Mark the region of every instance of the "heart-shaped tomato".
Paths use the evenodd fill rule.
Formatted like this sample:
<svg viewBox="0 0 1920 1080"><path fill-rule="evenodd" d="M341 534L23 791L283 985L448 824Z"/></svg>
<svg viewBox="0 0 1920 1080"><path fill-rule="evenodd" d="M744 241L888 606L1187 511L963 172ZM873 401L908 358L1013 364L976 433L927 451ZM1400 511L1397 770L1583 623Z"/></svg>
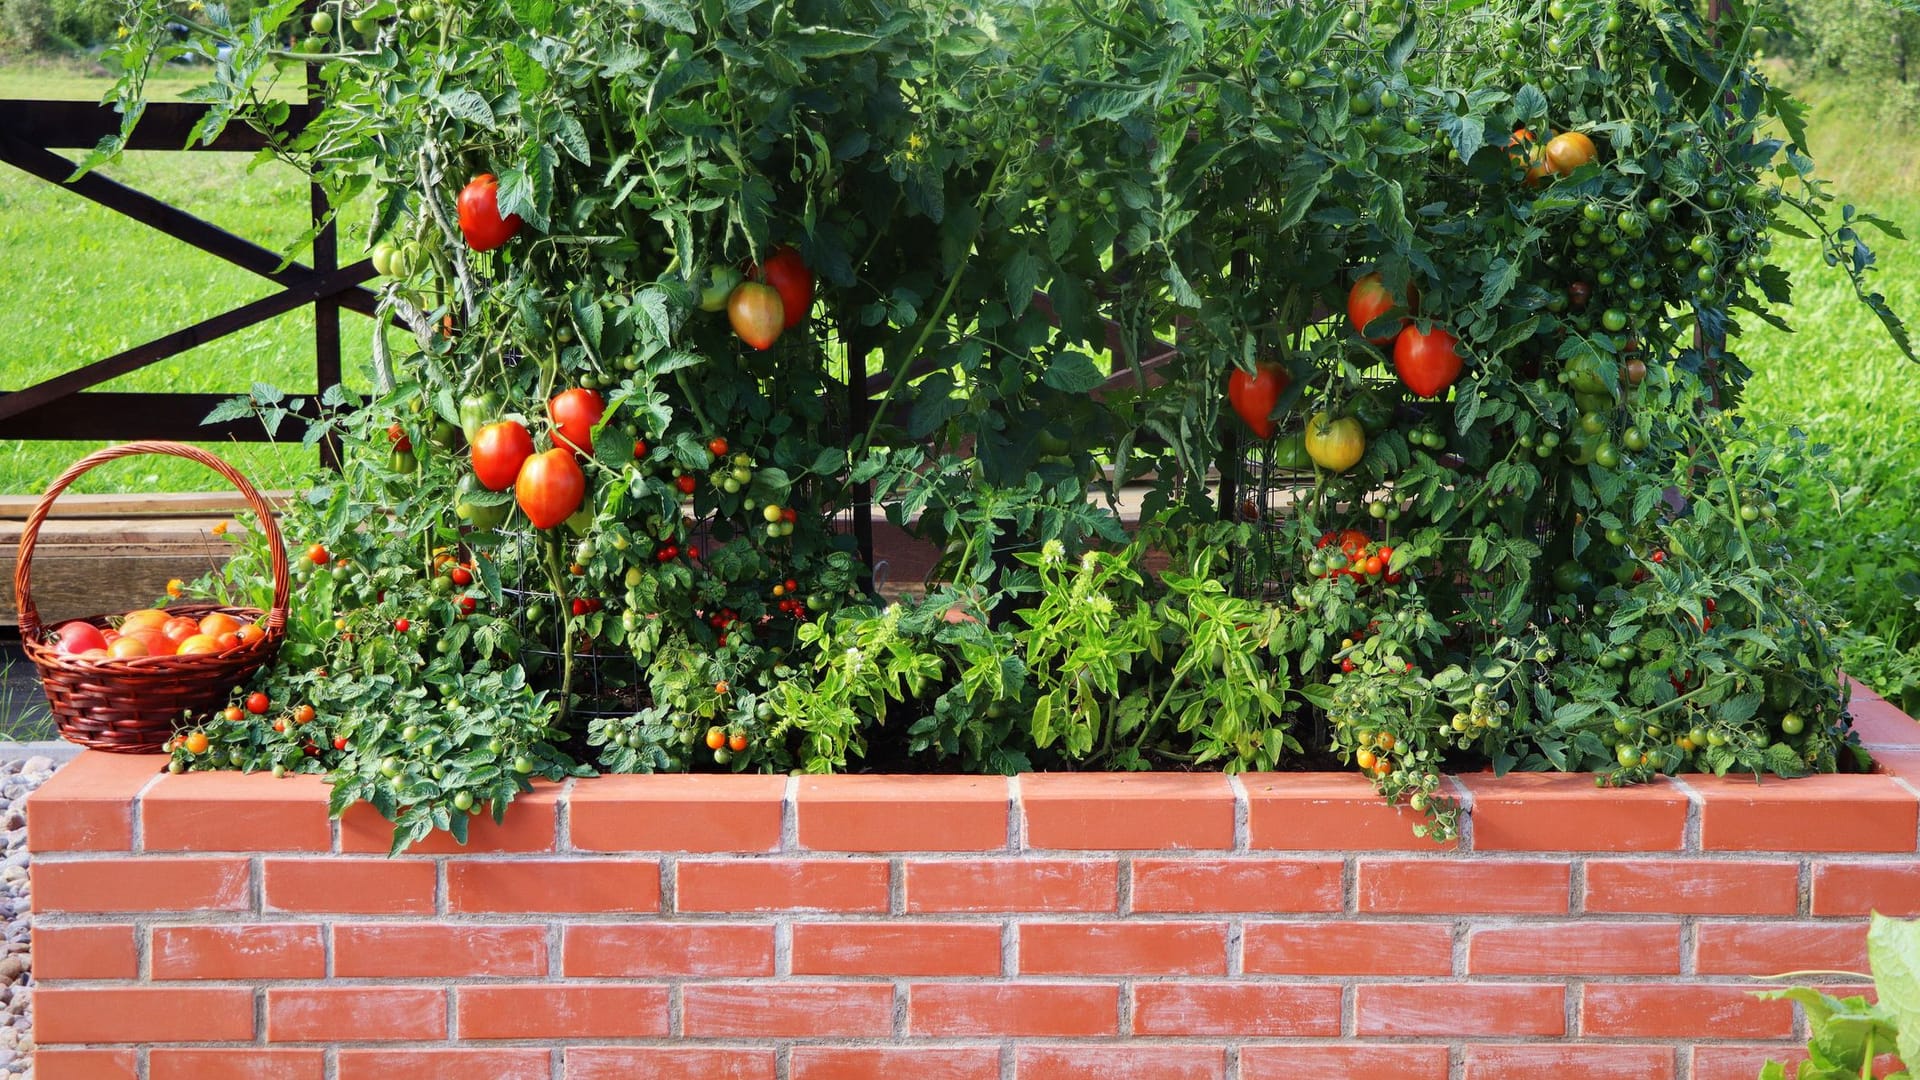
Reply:
<svg viewBox="0 0 1920 1080"><path fill-rule="evenodd" d="M1276 363L1262 361L1251 374L1235 367L1228 379L1228 397L1230 405L1254 433L1264 440L1272 437L1274 429L1273 415L1279 399L1290 384L1290 375Z"/></svg>
<svg viewBox="0 0 1920 1080"><path fill-rule="evenodd" d="M518 504L536 528L551 528L564 522L579 509L585 494L585 476L570 450L557 447L528 458L522 466L515 483L515 493Z"/></svg>
<svg viewBox="0 0 1920 1080"><path fill-rule="evenodd" d="M771 286L777 291L782 302L784 314L783 328L791 328L805 319L812 308L814 284L813 275L798 252L790 245L781 245L774 250L753 276Z"/></svg>
<svg viewBox="0 0 1920 1080"><path fill-rule="evenodd" d="M1369 336L1364 333L1368 326L1400 304L1399 300L1387 289L1379 272L1373 272L1360 277L1349 290L1348 311L1351 326L1355 333L1360 334L1376 345L1383 345L1391 342L1398 331L1390 331L1383 336ZM1410 302L1404 306L1410 311L1416 310L1418 296L1409 283Z"/></svg>
<svg viewBox="0 0 1920 1080"><path fill-rule="evenodd" d="M779 292L770 285L749 281L735 288L727 303L730 323L741 339L757 351L771 348L786 326L783 301Z"/></svg>
<svg viewBox="0 0 1920 1080"><path fill-rule="evenodd" d="M519 231L523 220L515 213L503 218L498 209L498 182L492 174L481 174L470 181L459 194L456 205L458 222L469 247L476 251L490 251L502 246Z"/></svg>

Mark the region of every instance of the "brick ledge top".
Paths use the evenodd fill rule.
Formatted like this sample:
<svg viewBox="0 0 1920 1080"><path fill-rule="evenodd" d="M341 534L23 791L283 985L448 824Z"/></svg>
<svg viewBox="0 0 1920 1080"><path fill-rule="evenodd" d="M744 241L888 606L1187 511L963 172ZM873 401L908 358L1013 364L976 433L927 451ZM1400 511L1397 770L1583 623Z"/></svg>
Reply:
<svg viewBox="0 0 1920 1080"><path fill-rule="evenodd" d="M477 816L467 849L438 834L409 852L425 856L472 851L536 853L977 853L1003 856L1094 851L1392 851L1431 855L1442 849L1412 834L1416 816L1383 802L1357 773L1137 774L1041 773L1013 777L864 775L783 777L758 775L617 776L538 785L509 808L504 826ZM1464 811L1461 851L1476 852L1920 851L1920 724L1914 727L1913 747L1877 755L1881 774L1816 776L1790 781L1691 775L1620 789L1600 788L1585 774L1474 774L1450 778L1449 791ZM354 807L336 823L325 816L327 786L319 777L229 773L166 774L162 757L85 752L57 772L29 801L29 845L35 854L65 852L301 851L375 855L387 852L391 827L367 806Z"/></svg>

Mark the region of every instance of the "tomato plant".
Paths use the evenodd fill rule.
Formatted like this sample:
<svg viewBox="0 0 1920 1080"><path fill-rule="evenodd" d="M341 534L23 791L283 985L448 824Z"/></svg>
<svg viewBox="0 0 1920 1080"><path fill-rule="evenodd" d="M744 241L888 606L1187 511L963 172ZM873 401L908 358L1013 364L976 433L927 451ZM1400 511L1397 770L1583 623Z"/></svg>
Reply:
<svg viewBox="0 0 1920 1080"><path fill-rule="evenodd" d="M640 18L604 5L477 0L423 20L370 21L367 41L330 26L312 56L287 54L292 8L235 26L224 9L136 0L117 62L130 126L149 71L169 59L227 49L204 91L215 120L275 128L291 114L262 86L281 59L315 60L325 104L276 149L386 244L378 313L411 329L396 349L377 338L369 396L328 388L312 437L340 436L350 452L303 509L300 608L267 690L321 707L312 724L216 721L207 758L333 772L338 797L372 799L410 835L510 801L524 778L568 773L567 738L607 769L835 769L869 751L891 765L1280 767L1321 720L1332 751L1448 828L1442 762L1592 770L1619 781L1690 769L1802 772L1846 761L1845 706L1820 612L1778 558L1786 482L1808 459L1752 441L1732 419L1749 372L1737 353L1742 322L1785 319L1790 282L1768 255L1781 231L1819 234L1838 269L1910 352L1904 328L1871 288L1870 215L1829 213L1796 107L1750 59L1753 35L1786 31L1778 10L1742 4L1716 29L1691 6L1575 0L1350 5L1314 0L1252 15L1226 4L833 5L649 0ZM889 607L836 517L865 498L942 556L927 601ZM1267 461L1317 466L1281 515L1233 445L1240 423L1276 444ZM222 415L300 412L262 389ZM1138 483L1141 525L1120 520L1120 490Z"/></svg>

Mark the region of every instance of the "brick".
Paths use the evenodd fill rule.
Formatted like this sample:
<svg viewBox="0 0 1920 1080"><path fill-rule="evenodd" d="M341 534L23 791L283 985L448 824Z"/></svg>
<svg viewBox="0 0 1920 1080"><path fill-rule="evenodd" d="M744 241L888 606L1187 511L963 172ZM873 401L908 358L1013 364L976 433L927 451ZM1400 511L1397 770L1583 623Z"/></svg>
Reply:
<svg viewBox="0 0 1920 1080"><path fill-rule="evenodd" d="M546 975L549 970L547 931L544 926L398 923L342 924L334 928L334 974L341 978L389 978L524 977Z"/></svg>
<svg viewBox="0 0 1920 1080"><path fill-rule="evenodd" d="M907 912L913 913L960 912L1117 912L1118 863L1110 861L1042 859L924 861L907 860L904 867Z"/></svg>
<svg viewBox="0 0 1920 1080"><path fill-rule="evenodd" d="M457 1036L461 1039L557 1039L662 1037L668 1034L668 992L664 986L593 985L462 986L455 990Z"/></svg>
<svg viewBox="0 0 1920 1080"><path fill-rule="evenodd" d="M1787 1067L1787 1077L1795 1076L1794 1069L1807 1061L1809 1056L1807 1047L1795 1039L1788 1042L1759 1046L1717 1045L1695 1047L1693 1077L1697 1080L1752 1080L1769 1060ZM1879 1079L1901 1072L1903 1067L1897 1053L1890 1052L1875 1057L1871 1074ZM1860 989L1856 987L1844 992L1850 996Z"/></svg>
<svg viewBox="0 0 1920 1080"><path fill-rule="evenodd" d="M1599 913L1762 915L1792 914L1798 910L1799 896L1798 866L1792 862L1771 861L1631 860L1590 860L1586 865L1586 884L1582 910Z"/></svg>
<svg viewBox="0 0 1920 1080"><path fill-rule="evenodd" d="M337 1080L393 1080L397 1077L415 1080L549 1080L551 1071L549 1051L543 1048L451 1049L383 1049L343 1049L338 1051Z"/></svg>
<svg viewBox="0 0 1920 1080"><path fill-rule="evenodd" d="M532 792L517 796L507 808L503 823L496 824L488 811L469 817L469 835L465 846L457 842L446 832L436 831L408 848L405 854L413 856L497 852L535 852L556 850L557 842L557 808L564 785L537 781ZM355 803L344 812L339 821L340 852L354 854L387 854L392 847L393 825L366 803Z"/></svg>
<svg viewBox="0 0 1920 1080"><path fill-rule="evenodd" d="M1565 923L1536 923L1515 927L1476 928L1469 937L1467 970L1470 975L1649 975L1678 974L1681 970L1681 925L1674 923L1569 922Z"/></svg>
<svg viewBox="0 0 1920 1080"><path fill-rule="evenodd" d="M1005 1038L1114 1036L1119 1033L1119 987L1112 985L1021 983L941 983L912 985L909 990L908 1029L914 1037L962 1037L977 1036Z"/></svg>
<svg viewBox="0 0 1920 1080"><path fill-rule="evenodd" d="M1243 967L1248 974L1327 975L1447 975L1453 973L1453 930L1448 923L1397 923L1388 928L1377 922L1298 922L1247 923L1243 937Z"/></svg>
<svg viewBox="0 0 1920 1080"><path fill-rule="evenodd" d="M1849 679L1853 692L1849 707L1852 728L1864 745L1871 747L1891 747L1920 748L1920 724L1872 690L1856 680Z"/></svg>
<svg viewBox="0 0 1920 1080"><path fill-rule="evenodd" d="M1792 922L1718 922L1701 920L1695 926L1695 970L1702 975L1774 975L1794 971L1814 970L1867 972L1866 938L1869 925L1864 921L1840 923Z"/></svg>
<svg viewBox="0 0 1920 1080"><path fill-rule="evenodd" d="M1693 1064L1689 1080L1754 1080L1768 1060L1778 1062L1787 1067L1787 1075L1792 1077L1798 1065L1808 1060L1806 1046L1783 1043L1757 1046L1726 1044L1698 1045L1693 1048Z"/></svg>
<svg viewBox="0 0 1920 1080"><path fill-rule="evenodd" d="M1243 912L1284 913L1341 911L1343 903L1342 862L1337 860L1238 860L1141 858L1133 861L1132 910L1139 912Z"/></svg>
<svg viewBox="0 0 1920 1080"><path fill-rule="evenodd" d="M1920 750L1905 750L1893 751L1876 749L1871 752L1874 768L1874 772L1899 777L1911 784L1920 784Z"/></svg>
<svg viewBox="0 0 1920 1080"><path fill-rule="evenodd" d="M1563 862L1507 862L1492 860L1403 860L1362 858L1357 869L1359 911L1408 914L1566 914L1569 910L1570 866Z"/></svg>
<svg viewBox="0 0 1920 1080"><path fill-rule="evenodd" d="M770 852L780 849L786 776L713 775L603 776L575 787L569 799L569 834L573 848L594 851Z"/></svg>
<svg viewBox="0 0 1920 1080"><path fill-rule="evenodd" d="M151 977L155 980L224 979L299 979L322 978L326 976L326 961L321 929L318 925L279 924L154 927L151 939Z"/></svg>
<svg viewBox="0 0 1920 1080"><path fill-rule="evenodd" d="M1135 773L1123 774L1058 774L1023 774L1019 780L1027 846L1036 849L1107 850L1183 848L1228 850L1234 843L1234 794L1226 776L1218 774Z"/></svg>
<svg viewBox="0 0 1920 1080"><path fill-rule="evenodd" d="M263 858L263 910L302 913L372 914L428 914L435 910L436 870L431 862L418 860L346 858L321 859Z"/></svg>
<svg viewBox="0 0 1920 1080"><path fill-rule="evenodd" d="M138 958L134 927L130 925L51 926L42 921L32 927L31 942L34 975L37 982L66 980L133 979L138 975Z"/></svg>
<svg viewBox="0 0 1920 1080"><path fill-rule="evenodd" d="M333 834L328 814L328 786L322 776L292 775L277 779L265 774L212 771L163 776L141 799L142 848L149 851L330 851Z"/></svg>
<svg viewBox="0 0 1920 1080"><path fill-rule="evenodd" d="M916 1080L1000 1080L999 1050L991 1048L866 1048L850 1049L801 1046L792 1051L791 1080L897 1080L909 1076Z"/></svg>
<svg viewBox="0 0 1920 1080"><path fill-rule="evenodd" d="M798 843L806 850L868 852L959 851L998 851L1007 849L1011 790L1005 777L969 776L807 776L799 781L796 803Z"/></svg>
<svg viewBox="0 0 1920 1080"><path fill-rule="evenodd" d="M500 860L470 859L447 862L447 911L457 913L584 913L623 912L658 913L661 903L660 867L656 861L631 859L559 860Z"/></svg>
<svg viewBox="0 0 1920 1080"><path fill-rule="evenodd" d="M773 1049L709 1047L689 1048L571 1047L564 1049L564 1080L632 1080L637 1077L653 1080L776 1080L775 1055Z"/></svg>
<svg viewBox="0 0 1920 1080"><path fill-rule="evenodd" d="M1580 1010L1580 1033L1584 1036L1663 1038L1696 1038L1707 1032L1719 1038L1785 1038L1793 1032L1793 1011L1789 1002L1754 999L1750 986L1714 985L1589 983L1584 990Z"/></svg>
<svg viewBox="0 0 1920 1080"><path fill-rule="evenodd" d="M1489 984L1431 983L1423 984L1366 984L1355 988L1356 1034L1360 1036L1564 1036L1565 1032L1564 985L1507 983Z"/></svg>
<svg viewBox="0 0 1920 1080"><path fill-rule="evenodd" d="M1425 817L1389 804L1375 792L1370 781L1357 775L1279 773L1275 774L1243 774L1241 779L1248 796L1250 846L1256 850L1314 850L1337 851L1395 850L1427 852L1446 849L1428 839L1415 836L1411 829Z"/></svg>
<svg viewBox="0 0 1920 1080"><path fill-rule="evenodd" d="M564 931L562 970L567 977L647 977L680 976L726 977L771 976L774 972L774 928L771 924L651 923L567 926Z"/></svg>
<svg viewBox="0 0 1920 1080"><path fill-rule="evenodd" d="M995 976L1002 974L1001 927L990 923L960 923L889 922L883 923L806 923L793 925L791 970L794 975Z"/></svg>
<svg viewBox="0 0 1920 1080"><path fill-rule="evenodd" d="M1268 983L1142 983L1135 985L1134 1032L1140 1035L1190 1036L1211 1035L1274 1037L1338 1037L1341 1033L1342 990L1337 984L1295 985Z"/></svg>
<svg viewBox="0 0 1920 1080"><path fill-rule="evenodd" d="M244 859L146 857L135 859L102 859L79 862L36 861L33 871L33 904L36 914L56 913L243 911L250 907L248 864Z"/></svg>
<svg viewBox="0 0 1920 1080"><path fill-rule="evenodd" d="M1815 915L1866 915L1873 910L1892 917L1920 917L1920 862L1901 861L1896 863L1834 863L1816 862L1813 867L1811 912Z"/></svg>
<svg viewBox="0 0 1920 1080"><path fill-rule="evenodd" d="M1673 1080L1676 1076L1675 1053L1670 1046L1601 1045L1472 1045L1466 1051L1466 1080L1530 1080L1547 1075L1559 1080L1614 1080L1627 1076L1639 1080Z"/></svg>
<svg viewBox="0 0 1920 1080"><path fill-rule="evenodd" d="M246 988L73 988L39 987L34 994L34 1035L40 1045L64 1043L155 1043L193 1041L241 1041L254 1039L254 991Z"/></svg>
<svg viewBox="0 0 1920 1080"><path fill-rule="evenodd" d="M149 1080L322 1080L325 1070L325 1051L320 1049L281 1049L246 1048L242 1049L155 1049L150 1053Z"/></svg>
<svg viewBox="0 0 1920 1080"><path fill-rule="evenodd" d="M54 1048L45 1046L43 1037L33 1056L35 1075L41 1080L136 1080L138 1074L137 1055L135 1049L90 1050Z"/></svg>
<svg viewBox="0 0 1920 1080"><path fill-rule="evenodd" d="M1139 1047L1104 1045L1081 1046L1028 1045L1016 1047L1015 1063L1017 1080L1223 1080L1226 1070L1225 1049L1217 1046Z"/></svg>
<svg viewBox="0 0 1920 1080"><path fill-rule="evenodd" d="M1472 843L1475 851L1677 851L1683 848L1689 802L1684 792L1666 780L1620 788L1599 789L1588 775L1543 773L1511 773L1503 777L1479 773L1458 778L1471 794Z"/></svg>
<svg viewBox="0 0 1920 1080"><path fill-rule="evenodd" d="M1223 923L1119 922L1083 924L1021 923L1018 933L1019 974L1025 975L1143 975L1166 974L1218 975L1226 974L1226 927Z"/></svg>
<svg viewBox="0 0 1920 1080"><path fill-rule="evenodd" d="M876 860L830 860L701 861L682 859L677 866L676 904L680 912L834 911L881 912L888 910L889 864Z"/></svg>
<svg viewBox="0 0 1920 1080"><path fill-rule="evenodd" d="M66 851L130 851L132 846L133 812L138 793L164 771L168 758L164 755L127 755L88 750L61 767L28 797L25 808L28 847L31 854Z"/></svg>
<svg viewBox="0 0 1920 1080"><path fill-rule="evenodd" d="M684 1035L694 1038L883 1038L891 1035L893 991L890 985L867 983L785 983L759 982L748 984L688 984L682 989Z"/></svg>
<svg viewBox="0 0 1920 1080"><path fill-rule="evenodd" d="M323 987L275 987L267 990L267 1036L269 1042L338 1042L349 1038L355 1041L438 1041L447 1037L446 991L436 988L358 987L328 985ZM396 1069L391 1075L407 1075Z"/></svg>
<svg viewBox="0 0 1920 1080"><path fill-rule="evenodd" d="M1818 775L1789 780L1770 778L1757 784L1752 778L1689 776L1687 782L1703 799L1701 841L1706 850L1813 852L1872 851L1914 853L1920 832L1920 798L1887 775Z"/></svg>
<svg viewBox="0 0 1920 1080"><path fill-rule="evenodd" d="M1305 1076L1316 1080L1379 1080L1390 1076L1394 1080L1447 1080L1449 1075L1448 1046L1402 1044L1362 1044L1306 1046L1248 1046L1241 1049L1241 1080L1299 1080Z"/></svg>

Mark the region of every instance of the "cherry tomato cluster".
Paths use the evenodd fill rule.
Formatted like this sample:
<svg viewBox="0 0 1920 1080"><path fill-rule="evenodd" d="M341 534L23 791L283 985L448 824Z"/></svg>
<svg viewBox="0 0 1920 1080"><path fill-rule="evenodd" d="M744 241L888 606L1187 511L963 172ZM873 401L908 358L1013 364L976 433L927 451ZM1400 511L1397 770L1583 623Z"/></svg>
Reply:
<svg viewBox="0 0 1920 1080"><path fill-rule="evenodd" d="M1390 585L1401 583L1404 573L1390 569L1394 548L1390 545L1374 543L1365 533L1354 529L1324 533L1316 543L1316 552L1308 562L1308 572L1314 576L1336 578L1345 575L1358 581L1375 580Z"/></svg>

